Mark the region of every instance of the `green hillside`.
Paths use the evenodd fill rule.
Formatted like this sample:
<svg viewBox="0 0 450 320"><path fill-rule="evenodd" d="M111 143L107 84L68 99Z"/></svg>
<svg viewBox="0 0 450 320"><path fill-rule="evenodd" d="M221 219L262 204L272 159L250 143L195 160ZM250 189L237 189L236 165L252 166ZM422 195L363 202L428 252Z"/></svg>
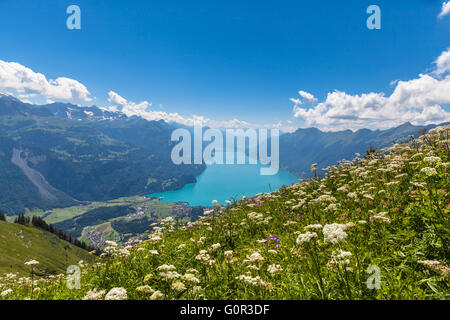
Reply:
<svg viewBox="0 0 450 320"><path fill-rule="evenodd" d="M29 260L36 260L41 263L35 268L35 272L40 275L66 273L66 268L70 265L77 264L80 260L89 261L93 261L94 257L84 250L73 245L66 241L59 239L56 235L32 226L28 226L0 221L0 275L6 273L11 273L28 274L30 269L23 263Z"/></svg>
<svg viewBox="0 0 450 320"><path fill-rule="evenodd" d="M428 134L401 144L329 167L325 177L316 177L281 189L272 193L261 194L232 203L218 204L214 210L205 211L203 216L194 223L180 224L173 217L163 218L145 242L137 242L134 246L122 247L110 241L99 263L82 268L81 290L71 290L50 278L40 283L32 299L222 299L386 299L448 299L450 295L450 245L449 148L450 126L434 128ZM30 285L7 280L2 286L4 294L0 299L23 299L29 297Z"/></svg>
<svg viewBox="0 0 450 320"><path fill-rule="evenodd" d="M86 109L68 104L56 104L41 106L26 104L10 96L0 96L0 209L8 215L15 215L38 209L46 210L84 204L93 201L105 201L122 197L149 194L157 192L182 188L185 184L195 182L198 175L205 169L206 165L175 165L171 160L171 150L175 143L171 141L171 133L175 128L163 121L150 121L128 118L122 114L113 115L94 107L88 113L95 112L97 116L88 118L85 113Z"/></svg>

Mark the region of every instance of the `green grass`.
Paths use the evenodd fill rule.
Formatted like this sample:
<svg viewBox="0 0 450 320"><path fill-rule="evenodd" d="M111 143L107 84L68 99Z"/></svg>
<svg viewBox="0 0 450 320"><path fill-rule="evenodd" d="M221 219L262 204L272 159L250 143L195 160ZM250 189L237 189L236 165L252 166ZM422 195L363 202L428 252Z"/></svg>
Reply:
<svg viewBox="0 0 450 320"><path fill-rule="evenodd" d="M112 288L122 288L128 299L389 299L450 299L450 245L449 148L450 126L433 129L429 134L364 158L358 156L352 161L345 161L328 169L325 178L313 178L268 194L263 194L231 204L218 204L215 210L209 211L197 221L186 225L178 223L171 217L163 219L144 242L125 248L110 243L100 263L82 267L81 290L70 290L60 281L49 279L40 283L32 299L104 299ZM2 299L22 299L30 297L30 285L4 279L2 290L11 289Z"/></svg>
<svg viewBox="0 0 450 320"><path fill-rule="evenodd" d="M0 274L17 272L21 275L28 275L31 269L23 263L29 260L34 259L40 262L39 266L34 270L38 274L47 274L65 273L68 266L76 264L81 260L93 262L94 257L84 250L73 245L66 241L59 239L56 235L32 226L28 226L0 221Z"/></svg>

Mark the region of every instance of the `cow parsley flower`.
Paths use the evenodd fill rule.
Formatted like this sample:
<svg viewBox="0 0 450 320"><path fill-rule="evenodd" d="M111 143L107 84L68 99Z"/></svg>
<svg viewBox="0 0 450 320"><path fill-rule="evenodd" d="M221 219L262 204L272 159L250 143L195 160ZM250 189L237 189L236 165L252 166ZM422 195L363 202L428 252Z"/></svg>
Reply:
<svg viewBox="0 0 450 320"><path fill-rule="evenodd" d="M112 247L116 247L119 245L114 241L107 240L106 242L105 240L105 244Z"/></svg>
<svg viewBox="0 0 450 320"><path fill-rule="evenodd" d="M259 252L255 252L250 255L248 255L246 260L243 261L245 262L249 262L253 263L263 261L264 259L264 258Z"/></svg>
<svg viewBox="0 0 450 320"><path fill-rule="evenodd" d="M442 161L443 160L439 157L435 156L429 156L427 157L426 157L422 160L426 163L433 165L437 164L438 166Z"/></svg>
<svg viewBox="0 0 450 320"><path fill-rule="evenodd" d="M152 294L156 291L151 288L151 287L147 285L142 285L144 286L140 286L136 288L136 291L138 291L142 293L148 294Z"/></svg>
<svg viewBox="0 0 450 320"><path fill-rule="evenodd" d="M329 243L335 244L341 241L346 239L348 235L345 231L346 225L342 224L332 223L334 224L328 224L323 227L324 242Z"/></svg>
<svg viewBox="0 0 450 320"><path fill-rule="evenodd" d="M152 295L151 297L150 295L150 300L156 300L164 298L164 294L160 291L159 290L155 291Z"/></svg>
<svg viewBox="0 0 450 320"><path fill-rule="evenodd" d="M332 211L336 211L338 207L338 205L334 203L331 203L331 204L327 206L327 207L323 210L327 212Z"/></svg>
<svg viewBox="0 0 450 320"><path fill-rule="evenodd" d="M356 193L352 192L351 192L347 194L348 197L352 199L354 199L358 197L358 195Z"/></svg>
<svg viewBox="0 0 450 320"><path fill-rule="evenodd" d="M322 227L322 224L310 224L312 225L308 225L304 228L307 230L316 229L322 229L323 225Z"/></svg>
<svg viewBox="0 0 450 320"><path fill-rule="evenodd" d="M216 243L216 244L211 245L211 251L213 251L219 248L220 248L221 244L220 246L220 243Z"/></svg>
<svg viewBox="0 0 450 320"><path fill-rule="evenodd" d="M233 255L233 251L231 250L226 250L228 251L224 251L224 255L227 257L231 257Z"/></svg>
<svg viewBox="0 0 450 320"><path fill-rule="evenodd" d="M105 297L105 300L127 300L127 298L128 298L126 289L125 289L121 287L115 287L110 290Z"/></svg>
<svg viewBox="0 0 450 320"><path fill-rule="evenodd" d="M158 267L157 266L157 271L171 271L176 270L176 267L172 265L169 265L166 264L162 265Z"/></svg>
<svg viewBox="0 0 450 320"><path fill-rule="evenodd" d="M187 289L186 288L186 287L183 282L179 281L177 281L173 283L171 287L172 287L173 290L177 292L181 292Z"/></svg>
<svg viewBox="0 0 450 320"><path fill-rule="evenodd" d="M304 243L308 242L312 239L316 237L317 237L317 233L313 232L307 232L303 233L300 233L296 241L297 245L300 245Z"/></svg>
<svg viewBox="0 0 450 320"><path fill-rule="evenodd" d="M199 271L193 268L191 268L185 271L188 273L199 273Z"/></svg>
<svg viewBox="0 0 450 320"><path fill-rule="evenodd" d="M36 260L30 260L26 262L23 264L30 266L38 265L40 263Z"/></svg>
<svg viewBox="0 0 450 320"><path fill-rule="evenodd" d="M0 297L5 297L13 292L13 291L12 289L8 289L3 291L2 291L0 295L2 296Z"/></svg>
<svg viewBox="0 0 450 320"><path fill-rule="evenodd" d="M194 274L190 273L186 273L186 274L182 276L182 279L188 282L199 283L200 283L200 281Z"/></svg>
<svg viewBox="0 0 450 320"><path fill-rule="evenodd" d="M93 290L88 291L84 297L83 296L83 300L101 300L105 294L106 291L104 290L97 291L97 289L93 289Z"/></svg>
<svg viewBox="0 0 450 320"><path fill-rule="evenodd" d="M159 276L164 279L168 280L177 279L181 277L181 275L175 271L170 271L166 272L163 272L159 273Z"/></svg>
<svg viewBox="0 0 450 320"><path fill-rule="evenodd" d="M267 270L270 274L274 274L279 272L283 270L281 266L277 264L271 264L273 265L269 265Z"/></svg>
<svg viewBox="0 0 450 320"><path fill-rule="evenodd" d="M435 168L426 167L422 169L421 170L420 172L425 174L430 177L430 176L434 176L438 174Z"/></svg>
<svg viewBox="0 0 450 320"><path fill-rule="evenodd" d="M350 263L350 257L352 256L352 252L344 251L341 249L338 250L336 250L332 253L332 257L331 259L327 264L327 268L332 271L336 271L335 270L337 266L342 266L347 271L352 271L352 269L348 266Z"/></svg>
<svg viewBox="0 0 450 320"><path fill-rule="evenodd" d="M238 280L240 280L248 284L259 287L262 287L268 290L270 290L272 289L272 285L270 283L266 282L259 277L260 276L253 277L246 275L241 275L235 278Z"/></svg>
<svg viewBox="0 0 450 320"><path fill-rule="evenodd" d="M392 223L391 222L389 218L387 216L386 218L387 212L382 212L370 217L370 221L373 222L377 220L379 220L388 224Z"/></svg>

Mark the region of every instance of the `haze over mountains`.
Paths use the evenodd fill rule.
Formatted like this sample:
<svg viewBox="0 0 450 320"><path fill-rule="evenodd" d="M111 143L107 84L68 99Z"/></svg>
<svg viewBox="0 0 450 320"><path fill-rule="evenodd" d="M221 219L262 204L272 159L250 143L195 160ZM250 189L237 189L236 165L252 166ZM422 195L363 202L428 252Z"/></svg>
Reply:
<svg viewBox="0 0 450 320"><path fill-rule="evenodd" d="M0 94L0 210L10 215L22 213L27 209L39 208L46 209L69 206L88 201L103 201L124 196L141 195L180 188L189 183L195 182L198 175L205 169L205 165L174 165L170 158L172 148L175 143L170 141L171 132L178 126L161 121L150 121L137 117L129 117L119 112L112 112L95 107L84 107L63 103L56 103L38 106L22 102L12 96ZM424 128L428 129L435 126L420 127L407 124L384 131L363 129L358 131L323 132L315 128L303 129L280 136L280 167L304 178L310 176L311 163L318 163L319 169L334 164L342 158L351 159L356 152L363 153L371 146L376 148L385 147L410 135L418 135L417 131Z"/></svg>

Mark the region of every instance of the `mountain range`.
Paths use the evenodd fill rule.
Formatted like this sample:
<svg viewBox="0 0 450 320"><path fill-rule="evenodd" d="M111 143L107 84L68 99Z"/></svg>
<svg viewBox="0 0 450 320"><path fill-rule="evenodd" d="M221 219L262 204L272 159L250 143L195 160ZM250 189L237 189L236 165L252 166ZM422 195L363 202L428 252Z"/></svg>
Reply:
<svg viewBox="0 0 450 320"><path fill-rule="evenodd" d="M159 121L148 121L137 116L129 117L119 112L113 112L94 106L86 107L65 103L54 103L43 105L35 105L23 102L13 96L0 94L0 210L9 215L19 214L36 208L45 210L66 207L93 201L105 201L117 198L178 189L189 183L195 182L197 176L203 172L205 165L174 165L169 157L175 143L170 140L171 132L180 125ZM354 131L324 132L314 127L280 135L280 167L303 179L311 176L311 163L317 163L319 169L335 164L340 159L350 159L357 153L363 153L371 147L376 149L392 145L411 135L418 136L423 129L428 130L436 125L416 126L406 123L398 127L386 130L373 130L365 129Z"/></svg>
<svg viewBox="0 0 450 320"><path fill-rule="evenodd" d="M180 188L187 183L195 182L197 177L204 169L205 165L174 165L169 158L173 143L169 139L174 128L163 121L148 121L135 117L130 118L120 113L112 113L96 107L79 107L74 105L57 103L39 106L25 103L11 96L0 95L0 210L10 215L22 213L27 209L38 208L45 209L68 206L95 200L101 201L125 196L144 194Z"/></svg>
<svg viewBox="0 0 450 320"><path fill-rule="evenodd" d="M280 167L291 172L300 178L307 178L311 176L311 165L316 162L319 174L321 169L337 164L338 161L346 159L350 160L354 158L356 153L360 153L363 157L367 150L371 148L378 149L389 147L396 143L402 143L410 136L416 138L437 125L416 126L408 122L399 126L385 130L375 130L363 129L356 131L347 130L335 132L325 132L315 128L299 129L292 133L284 134L280 136ZM439 125L446 125L447 123Z"/></svg>

